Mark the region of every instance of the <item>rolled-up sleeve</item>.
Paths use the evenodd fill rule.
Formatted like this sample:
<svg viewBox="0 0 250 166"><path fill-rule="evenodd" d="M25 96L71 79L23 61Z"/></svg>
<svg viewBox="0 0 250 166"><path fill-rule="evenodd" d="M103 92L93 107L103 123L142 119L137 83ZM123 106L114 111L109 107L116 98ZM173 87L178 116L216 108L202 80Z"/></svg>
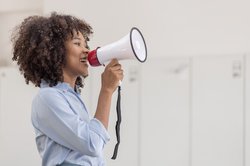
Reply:
<svg viewBox="0 0 250 166"><path fill-rule="evenodd" d="M107 131L104 126L98 119L94 118L90 121L90 125L89 125L91 130L95 132L100 135L100 138L101 136L105 144L110 140L110 137Z"/></svg>
<svg viewBox="0 0 250 166"><path fill-rule="evenodd" d="M56 142L68 148L79 152L84 155L94 156L95 157L101 155L104 145L109 141L110 137L102 123L98 120L94 118L89 121L84 121L77 115L72 111L70 104L62 94L56 90L47 88L49 89L43 91L33 100L32 109L33 118L36 119L35 127L45 134L50 138Z"/></svg>

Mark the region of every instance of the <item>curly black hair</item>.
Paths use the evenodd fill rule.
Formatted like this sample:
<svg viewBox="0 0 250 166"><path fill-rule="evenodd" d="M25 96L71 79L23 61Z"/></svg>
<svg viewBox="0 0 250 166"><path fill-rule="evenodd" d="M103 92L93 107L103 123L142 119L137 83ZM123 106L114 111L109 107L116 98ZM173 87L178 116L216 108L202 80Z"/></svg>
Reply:
<svg viewBox="0 0 250 166"><path fill-rule="evenodd" d="M70 37L72 38L74 32L81 32L86 40L86 42L89 41L89 35L93 33L92 28L88 23L73 16L67 15L61 15L54 12L48 17L42 16L31 16L27 18L18 26L16 28L12 34L13 50L13 56L12 60L17 62L20 71L23 75L27 84L31 82L36 86L40 87L40 84L42 80L46 81L51 86L55 86L59 81L63 81L62 69L66 62L66 51L64 43ZM83 81L81 77L78 77L75 84L78 87L83 87Z"/></svg>

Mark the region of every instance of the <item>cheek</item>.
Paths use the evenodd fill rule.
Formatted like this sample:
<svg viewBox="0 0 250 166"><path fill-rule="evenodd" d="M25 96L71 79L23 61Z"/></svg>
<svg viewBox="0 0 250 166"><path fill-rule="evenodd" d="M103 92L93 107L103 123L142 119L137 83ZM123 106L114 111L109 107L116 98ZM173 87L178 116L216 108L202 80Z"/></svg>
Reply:
<svg viewBox="0 0 250 166"><path fill-rule="evenodd" d="M79 63L79 57L77 53L75 52L69 52L67 55L67 61L70 63Z"/></svg>

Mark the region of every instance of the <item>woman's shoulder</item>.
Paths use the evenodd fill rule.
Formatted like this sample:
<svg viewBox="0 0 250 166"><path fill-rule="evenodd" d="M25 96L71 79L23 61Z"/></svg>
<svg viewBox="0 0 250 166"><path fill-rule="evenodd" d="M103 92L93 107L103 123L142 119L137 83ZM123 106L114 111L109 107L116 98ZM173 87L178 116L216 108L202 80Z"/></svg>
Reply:
<svg viewBox="0 0 250 166"><path fill-rule="evenodd" d="M60 90L54 87L43 87L45 88L41 88L38 93L38 95L47 96L53 95L60 94Z"/></svg>
<svg viewBox="0 0 250 166"><path fill-rule="evenodd" d="M39 93L35 96L34 100L41 100L48 101L52 102L56 100L61 99L63 98L61 90L54 87L43 87L45 88L41 88L38 92Z"/></svg>

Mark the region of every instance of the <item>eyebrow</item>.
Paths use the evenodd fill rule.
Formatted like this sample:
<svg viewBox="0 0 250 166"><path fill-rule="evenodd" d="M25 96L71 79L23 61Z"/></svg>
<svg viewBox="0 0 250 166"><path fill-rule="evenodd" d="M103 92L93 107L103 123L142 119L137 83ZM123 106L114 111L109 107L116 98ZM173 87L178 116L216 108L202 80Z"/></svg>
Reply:
<svg viewBox="0 0 250 166"><path fill-rule="evenodd" d="M75 39L82 41L82 39L78 37L73 37L73 41ZM86 40L84 40L84 43L87 44Z"/></svg>
<svg viewBox="0 0 250 166"><path fill-rule="evenodd" d="M73 37L73 39L76 39L81 40L79 37Z"/></svg>

